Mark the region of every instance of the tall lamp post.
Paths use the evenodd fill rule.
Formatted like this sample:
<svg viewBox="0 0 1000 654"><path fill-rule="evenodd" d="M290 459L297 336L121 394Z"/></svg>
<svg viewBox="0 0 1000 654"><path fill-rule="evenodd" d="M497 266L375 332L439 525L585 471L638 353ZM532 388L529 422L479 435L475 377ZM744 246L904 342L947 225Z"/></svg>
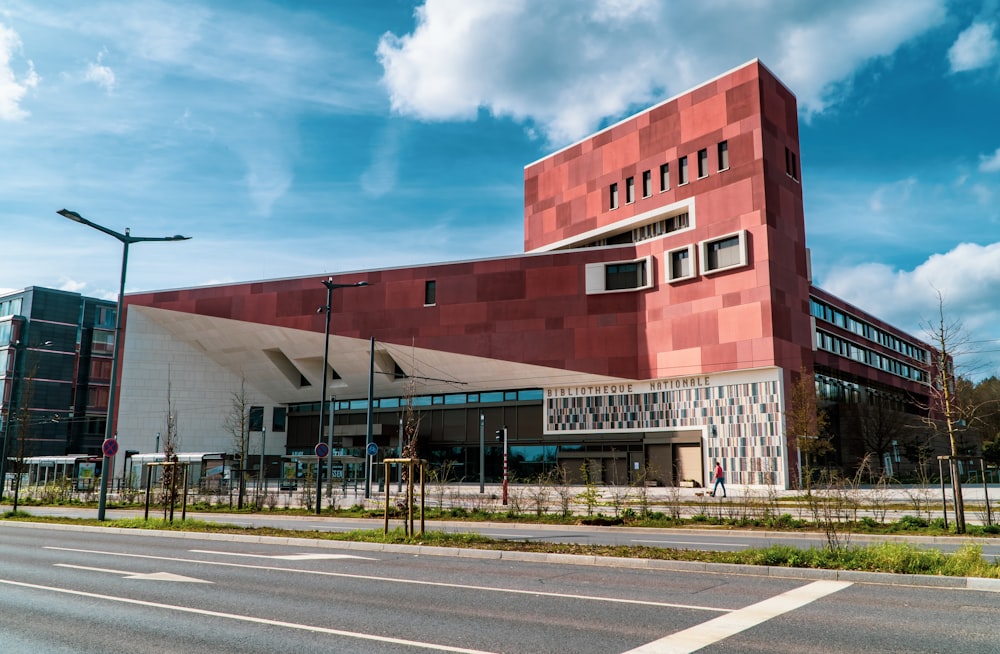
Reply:
<svg viewBox="0 0 1000 654"><path fill-rule="evenodd" d="M320 516L321 510L322 488L322 461L324 457L320 455L322 448L326 405L327 401L328 359L332 297L333 289L368 286L368 281L361 281L350 284L333 283L332 278L320 281L327 289L326 303L324 307L320 307L319 311L325 311L324 347L319 424L319 435L317 443L317 483L315 509L315 514ZM332 442L327 447L327 455L329 455Z"/></svg>
<svg viewBox="0 0 1000 654"><path fill-rule="evenodd" d="M115 414L117 381L120 362L122 313L127 268L129 244L141 242L188 240L190 237L179 235L163 237L135 237L130 234L130 229L126 228L123 234L87 220L74 211L63 209L56 213L75 222L83 224L113 237L122 243L123 247L119 292L117 300L115 329L105 437L105 442L114 440L113 422ZM112 459L106 453L116 448L103 447L104 451L98 509L98 520L105 521L107 494L111 472L110 468Z"/></svg>

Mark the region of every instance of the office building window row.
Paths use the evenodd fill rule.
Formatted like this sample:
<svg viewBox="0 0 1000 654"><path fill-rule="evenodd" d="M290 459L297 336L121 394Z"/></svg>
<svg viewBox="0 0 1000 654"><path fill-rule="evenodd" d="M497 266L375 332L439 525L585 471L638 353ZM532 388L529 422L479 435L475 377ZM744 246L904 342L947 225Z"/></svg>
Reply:
<svg viewBox="0 0 1000 654"><path fill-rule="evenodd" d="M928 375L926 371L847 340L817 329L816 334L816 345L817 349L823 350L906 379L923 383L928 382Z"/></svg>
<svg viewBox="0 0 1000 654"><path fill-rule="evenodd" d="M728 141L720 141L716 147L716 171L721 172L729 169L729 162ZM697 151L696 159L697 171L697 178L701 179L709 176L709 148L704 148ZM677 164L677 185L681 186L689 183L689 159L687 155L679 157ZM670 170L670 163L664 163L659 166L659 191L663 192L671 189ZM646 170L641 173L641 188L642 198L651 197L653 183L652 170ZM608 206L610 210L618 209L620 205L618 181L609 185ZM625 188L625 204L635 203L635 178L630 176L624 180Z"/></svg>
<svg viewBox="0 0 1000 654"><path fill-rule="evenodd" d="M832 324L901 354L907 357L926 364L931 360L928 351L899 338L863 320L856 318L845 312L815 298L810 298L810 313L816 318Z"/></svg>
<svg viewBox="0 0 1000 654"><path fill-rule="evenodd" d="M375 398L372 403L373 408L386 409L406 408L408 402L412 402L412 406L419 407L472 404L492 404L504 402L540 402L545 397L542 389L518 389L511 390L430 395L418 395L410 397L399 397ZM333 403L335 412L367 410L367 399L356 399L354 400L337 400ZM312 402L287 405L287 414L308 413L317 413L319 409L319 402ZM285 418L286 409L281 408L282 422ZM279 407L275 407L275 412L279 412Z"/></svg>

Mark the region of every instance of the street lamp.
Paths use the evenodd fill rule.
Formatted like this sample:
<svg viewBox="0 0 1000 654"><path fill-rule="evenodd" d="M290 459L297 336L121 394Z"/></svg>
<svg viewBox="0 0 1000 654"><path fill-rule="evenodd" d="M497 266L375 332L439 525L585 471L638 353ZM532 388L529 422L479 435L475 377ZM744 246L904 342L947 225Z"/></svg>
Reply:
<svg viewBox="0 0 1000 654"><path fill-rule="evenodd" d="M120 360L123 299L125 288L129 245L141 242L188 240L190 237L179 235L163 237L136 237L130 235L130 229L126 228L123 234L90 221L73 211L62 209L56 213L75 222L83 224L113 237L122 243L123 247L119 292L117 301L114 342L107 414L105 441L114 440L113 422L115 415L117 380ZM97 520L105 520L107 494L109 483L111 459L106 453L103 458Z"/></svg>
<svg viewBox="0 0 1000 654"><path fill-rule="evenodd" d="M321 395L319 425L319 434L317 447L317 468L317 483L315 509L315 514L320 516L321 510L322 480L322 456L320 456L321 446L323 442L323 432L327 399L328 359L332 297L332 290L341 288L368 286L368 281L361 281L349 284L334 283L331 277L326 280L320 280L327 290L326 303L324 307L320 307L319 311L325 312L325 327L324 332L325 340L322 373ZM327 454L329 455L333 443L327 443Z"/></svg>
<svg viewBox="0 0 1000 654"><path fill-rule="evenodd" d="M15 400L19 385L14 382L18 381L17 372L17 358L18 348L23 345L26 351L34 347L45 348L52 346L54 342L49 340L33 345L27 345L18 339L11 342L9 349L12 353L9 366L10 373L8 390L6 391L7 399L0 398L4 403L3 430L3 444L0 450L0 498L6 485L6 475L8 442L10 430L11 416L11 403ZM23 375L21 375L19 380L23 382ZM18 429L24 429L22 424Z"/></svg>

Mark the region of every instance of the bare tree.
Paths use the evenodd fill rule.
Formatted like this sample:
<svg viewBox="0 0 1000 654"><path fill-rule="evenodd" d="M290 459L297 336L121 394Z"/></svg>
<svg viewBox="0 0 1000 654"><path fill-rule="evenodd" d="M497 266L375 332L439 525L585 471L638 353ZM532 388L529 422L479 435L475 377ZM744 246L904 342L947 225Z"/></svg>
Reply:
<svg viewBox="0 0 1000 654"><path fill-rule="evenodd" d="M811 492L811 479L813 472L813 464L816 459L833 450L827 428L828 421L825 412L819 407L814 376L803 367L793 382L789 400L785 413L786 433L793 437L795 445L801 456L800 478L805 485L807 492Z"/></svg>
<svg viewBox="0 0 1000 654"><path fill-rule="evenodd" d="M401 458L419 458L419 430L422 417L414 411L415 378L411 376L407 381L405 396L406 404L403 419L403 429L400 435L401 443ZM400 471L402 482L407 483L408 469L401 465Z"/></svg>
<svg viewBox="0 0 1000 654"><path fill-rule="evenodd" d="M907 416L893 399L879 393L867 393L866 401L856 404L857 425L858 432L864 448L863 465L859 465L859 469L877 467L885 472L885 456L894 452L894 447L905 441L909 433ZM874 455L874 466L870 455Z"/></svg>
<svg viewBox="0 0 1000 654"><path fill-rule="evenodd" d="M250 435L249 436L251 403L246 386L246 377L241 377L239 390L231 393L231 400L230 409L224 420L224 428L232 437L233 450L239 466L238 474L238 508L242 509L244 504L246 475L246 467L248 462Z"/></svg>
<svg viewBox="0 0 1000 654"><path fill-rule="evenodd" d="M943 294L938 289L938 315L935 321L927 321L923 327L934 348L930 382L927 387L930 401L924 420L927 426L935 432L947 435L950 453L950 475L954 501L956 529L957 533L965 533L965 518L963 494L957 459L962 455L963 432L974 415L971 404L962 398L963 385L959 385L954 366L955 357L968 353L969 337L960 320L951 321L946 318Z"/></svg>
<svg viewBox="0 0 1000 654"><path fill-rule="evenodd" d="M163 448L164 460L163 474L162 480L164 508L165 512L176 505L178 496L177 484L179 475L177 465L168 465L177 463L177 449L179 440L177 422L177 413L172 398L172 387L168 369L167 398L167 410L164 437L161 442Z"/></svg>

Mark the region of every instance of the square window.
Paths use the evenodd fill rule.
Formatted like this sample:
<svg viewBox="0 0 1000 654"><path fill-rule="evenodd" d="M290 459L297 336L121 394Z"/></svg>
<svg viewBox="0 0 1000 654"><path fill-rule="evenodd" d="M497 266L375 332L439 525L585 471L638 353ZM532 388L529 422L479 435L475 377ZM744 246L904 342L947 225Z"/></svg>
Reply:
<svg viewBox="0 0 1000 654"><path fill-rule="evenodd" d="M651 171L648 170L643 172L642 179L642 189L643 197L650 197L652 192Z"/></svg>
<svg viewBox="0 0 1000 654"><path fill-rule="evenodd" d="M692 244L679 249L666 252L667 262L667 281L671 283L693 278L695 276L694 259L695 246Z"/></svg>
<svg viewBox="0 0 1000 654"><path fill-rule="evenodd" d="M610 197L609 208L612 210L617 209L619 205L618 192L618 184L613 182L610 186Z"/></svg>
<svg viewBox="0 0 1000 654"><path fill-rule="evenodd" d="M669 164L664 163L660 167L660 190L661 192L669 190L670 186L669 171Z"/></svg>
<svg viewBox="0 0 1000 654"><path fill-rule="evenodd" d="M700 255L701 270L703 274L711 273L747 265L745 230L736 233L701 242L701 251Z"/></svg>
<svg viewBox="0 0 1000 654"><path fill-rule="evenodd" d="M678 184L683 185L688 183L688 160L687 156L679 158L679 177Z"/></svg>
<svg viewBox="0 0 1000 654"><path fill-rule="evenodd" d="M705 178L708 174L708 158L707 149L700 149L697 154L698 178Z"/></svg>
<svg viewBox="0 0 1000 654"><path fill-rule="evenodd" d="M635 191L634 178L629 176L626 180L626 204L630 204L634 202L635 198Z"/></svg>
<svg viewBox="0 0 1000 654"><path fill-rule="evenodd" d="M729 169L728 141L723 141L718 144L717 150L718 156L718 168L719 172Z"/></svg>

